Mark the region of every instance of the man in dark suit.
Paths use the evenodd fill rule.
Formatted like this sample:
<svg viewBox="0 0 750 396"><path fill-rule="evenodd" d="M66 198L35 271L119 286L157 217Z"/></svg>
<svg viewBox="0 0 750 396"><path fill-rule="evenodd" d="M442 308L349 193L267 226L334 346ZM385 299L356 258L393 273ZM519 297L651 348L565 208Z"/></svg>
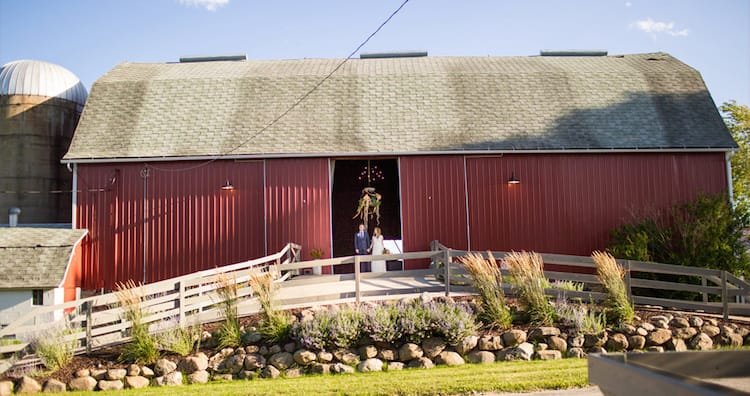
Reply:
<svg viewBox="0 0 750 396"><path fill-rule="evenodd" d="M367 255L370 251L370 238L364 224L360 223L354 239L355 249L355 254L360 255ZM369 262L360 262L360 271L364 272L369 271Z"/></svg>

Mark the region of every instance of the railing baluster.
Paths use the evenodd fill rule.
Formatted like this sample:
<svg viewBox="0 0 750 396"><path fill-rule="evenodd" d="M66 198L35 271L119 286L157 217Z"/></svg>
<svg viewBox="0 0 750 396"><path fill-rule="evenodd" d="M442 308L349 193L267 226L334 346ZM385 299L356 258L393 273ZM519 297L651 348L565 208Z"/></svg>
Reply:
<svg viewBox="0 0 750 396"><path fill-rule="evenodd" d="M84 304L86 304L86 354L90 354L92 350L92 309L93 301L88 301Z"/></svg>
<svg viewBox="0 0 750 396"><path fill-rule="evenodd" d="M625 264L625 280L627 291L627 295L629 302L630 300L631 306L633 303L632 293L631 278L631 264L630 260L627 260Z"/></svg>
<svg viewBox="0 0 750 396"><path fill-rule="evenodd" d="M357 304L359 304L361 300L360 287L360 256L356 255L354 258L355 283L355 299Z"/></svg>
<svg viewBox="0 0 750 396"><path fill-rule="evenodd" d="M444 270L445 276L444 274L445 286L445 296L448 297L450 296L451 272L451 264L450 249L446 249L448 250L444 250Z"/></svg>
<svg viewBox="0 0 750 396"><path fill-rule="evenodd" d="M708 302L708 295L704 290L702 293L702 301L705 302L703 303ZM708 286L707 285L707 280L705 276L701 276L701 285L704 287Z"/></svg>
<svg viewBox="0 0 750 396"><path fill-rule="evenodd" d="M728 306L728 302L727 279L727 275L726 271L721 271L722 294L722 308L723 316L724 320L728 320L729 313Z"/></svg>
<svg viewBox="0 0 750 396"><path fill-rule="evenodd" d="M185 327L185 289L183 280L178 282L179 300L179 317L178 321L180 327Z"/></svg>

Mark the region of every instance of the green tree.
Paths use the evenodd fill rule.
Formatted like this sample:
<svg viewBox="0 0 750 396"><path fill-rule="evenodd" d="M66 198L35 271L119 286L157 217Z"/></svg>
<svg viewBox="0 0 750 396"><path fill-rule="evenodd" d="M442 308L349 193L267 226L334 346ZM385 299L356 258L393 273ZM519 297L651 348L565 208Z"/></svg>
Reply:
<svg viewBox="0 0 750 396"><path fill-rule="evenodd" d="M723 113L725 122L739 148L734 154L731 159L733 180L734 198L738 208L741 212L746 213L750 212L750 107L738 104L734 101L730 101L723 104L720 109Z"/></svg>

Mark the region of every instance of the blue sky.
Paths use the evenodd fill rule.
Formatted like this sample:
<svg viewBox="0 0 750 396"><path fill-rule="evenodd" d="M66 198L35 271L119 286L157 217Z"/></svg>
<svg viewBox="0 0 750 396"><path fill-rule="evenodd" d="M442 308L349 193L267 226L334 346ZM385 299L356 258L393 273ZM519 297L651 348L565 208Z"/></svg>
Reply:
<svg viewBox="0 0 750 396"><path fill-rule="evenodd" d="M30 0L0 0L0 63L18 59L38 59L60 64L77 74L88 88L99 77L121 61L156 62L175 61L183 55L243 53L254 59L273 59L323 57L345 57L403 0L281 0L269 1L229 0L88 0L72 1ZM412 0L369 44L363 51L423 49L434 55L535 55L541 49L607 49L611 53L668 52L701 72L717 104L732 99L750 105L750 1L744 0L611 0L522 1Z"/></svg>

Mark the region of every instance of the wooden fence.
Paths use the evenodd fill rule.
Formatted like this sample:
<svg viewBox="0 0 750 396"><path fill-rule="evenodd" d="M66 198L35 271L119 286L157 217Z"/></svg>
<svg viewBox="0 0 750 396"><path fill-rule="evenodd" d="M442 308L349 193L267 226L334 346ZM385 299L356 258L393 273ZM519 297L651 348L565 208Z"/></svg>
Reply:
<svg viewBox="0 0 750 396"><path fill-rule="evenodd" d="M251 270L265 271L272 266L284 275L275 281L281 285L278 295L278 307L283 309L349 302L359 303L365 300L391 299L426 292L443 293L447 296L474 292L463 265L456 259L465 255L467 251L451 249L434 240L430 251L364 256L351 256L300 262L300 246L291 243L278 253L258 259L174 278L142 286L144 319L154 333L174 327L214 322L221 319L216 281L218 274L226 274L238 284L238 310L241 317L259 312L260 307L247 283ZM730 315L750 315L750 304L737 301L750 297L750 284L724 271L626 260L617 260L626 269L628 289L635 303L672 308ZM37 318L48 316L50 312L74 310L65 324L74 331L65 338L80 344L76 352L81 353L126 342L131 323L124 319L115 295L111 293L53 306L38 307L0 331L0 338L11 337L27 340L33 336L59 327L60 323L38 324ZM591 273L579 273L544 271L553 286L546 292L554 297L564 292L554 287L555 281L571 281L585 284L585 291L564 291L566 298L579 298L585 301L602 301L606 297L594 272L596 266L590 257L542 254L545 264L556 264L582 269ZM390 271L385 273L361 273L359 263L380 260L425 260L433 262L429 270ZM354 274L289 276L302 269L354 264ZM685 291L701 294L701 301L648 297L640 294L647 289ZM701 285L638 278L639 274L687 275L701 280ZM0 355L24 350L27 343L0 347ZM502 259L506 252L492 252L495 258ZM34 357L30 356L17 363L35 362ZM513 292L509 285L502 285L508 294Z"/></svg>

